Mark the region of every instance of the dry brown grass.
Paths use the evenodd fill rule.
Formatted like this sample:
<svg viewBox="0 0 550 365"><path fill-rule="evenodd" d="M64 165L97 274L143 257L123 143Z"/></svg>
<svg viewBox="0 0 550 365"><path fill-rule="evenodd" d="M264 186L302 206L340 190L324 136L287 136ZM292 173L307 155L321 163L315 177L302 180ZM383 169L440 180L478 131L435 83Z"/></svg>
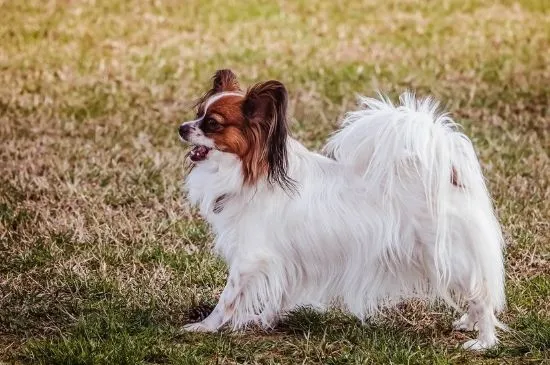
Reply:
<svg viewBox="0 0 550 365"><path fill-rule="evenodd" d="M222 362L344 363L357 362L501 362L547 361L550 338L550 51L550 7L545 0L500 1L444 0L437 5L421 1L306 2L270 1L150 1L0 1L0 137L0 359L45 363ZM363 327L338 314L297 313L272 334L256 332L216 336L178 335L178 327L187 320L187 309L199 303L212 303L224 282L224 266L207 251L211 238L205 225L183 199L181 188L184 151L175 133L179 122L190 116L189 104L202 93L215 68L232 67L246 84L276 77L290 88L294 134L312 148L318 148L359 93L372 94L376 88L394 94L408 87L441 98L475 141L508 239L507 266L509 308L502 318L516 330L503 336L503 348L484 356L469 355L455 348L465 337L447 329L452 314L445 308L428 309L413 303L379 323Z"/></svg>

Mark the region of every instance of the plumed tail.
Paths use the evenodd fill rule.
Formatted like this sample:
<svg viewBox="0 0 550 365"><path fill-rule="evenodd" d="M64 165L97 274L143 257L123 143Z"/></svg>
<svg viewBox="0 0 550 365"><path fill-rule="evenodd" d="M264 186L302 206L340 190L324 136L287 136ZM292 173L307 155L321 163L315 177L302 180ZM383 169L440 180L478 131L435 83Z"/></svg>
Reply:
<svg viewBox="0 0 550 365"><path fill-rule="evenodd" d="M497 312L505 305L502 253L503 240L500 226L495 216L479 163L471 142L459 129L449 115L438 111L439 103L432 98L416 99L413 93L405 93L400 96L400 105L395 105L386 97L382 96L378 99L360 97L361 109L347 114L342 124L342 128L330 138L325 148L328 155L343 163L351 165L356 172L364 178L367 189L378 192L382 191L382 206L389 211L392 221L385 233L396 262L402 260L402 255L411 255L414 247L401 247L404 221L414 219L415 213L424 210L433 223L433 248L435 280L439 294L450 298L454 282L453 257L456 245L469 252L472 263L472 271L467 290L475 297L484 297L492 303ZM461 218L476 220L471 226L458 224L455 215L457 198L464 207L471 206L472 217ZM403 211L408 206L409 212ZM469 211L466 207L461 212ZM392 261L391 253L388 261Z"/></svg>

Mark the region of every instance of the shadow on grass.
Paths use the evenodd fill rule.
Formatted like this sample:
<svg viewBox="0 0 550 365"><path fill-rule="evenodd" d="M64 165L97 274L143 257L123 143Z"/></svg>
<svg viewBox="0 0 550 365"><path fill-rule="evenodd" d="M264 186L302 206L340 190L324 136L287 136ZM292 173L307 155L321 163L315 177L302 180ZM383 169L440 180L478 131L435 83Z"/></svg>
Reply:
<svg viewBox="0 0 550 365"><path fill-rule="evenodd" d="M550 345L550 323L547 317L529 316L514 325L515 330L504 338L503 345L484 354L471 354L445 342L448 332L433 329L419 330L406 322L388 320L362 323L353 316L334 311L322 313L309 309L302 309L289 313L274 330L267 331L251 328L243 332L231 333L224 331L213 334L200 334L181 332L183 316L188 320L198 320L189 314L201 307L207 312L211 307L211 302L191 308L175 316L159 313L163 308L129 308L121 298L100 304L89 305L89 312L82 312L74 326L65 329L59 335L40 339L35 337L25 344L22 351L17 357L19 361L47 364L94 364L101 363L124 364L147 363L166 364L184 363L194 364L235 362L240 363L302 363L346 364L351 363L406 363L411 364L471 362L514 361L547 361Z"/></svg>

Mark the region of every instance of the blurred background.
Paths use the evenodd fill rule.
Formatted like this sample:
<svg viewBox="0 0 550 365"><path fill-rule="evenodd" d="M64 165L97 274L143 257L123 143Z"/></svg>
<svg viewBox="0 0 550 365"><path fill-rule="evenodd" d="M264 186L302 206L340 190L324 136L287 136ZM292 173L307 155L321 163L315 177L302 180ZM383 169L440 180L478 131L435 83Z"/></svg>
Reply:
<svg viewBox="0 0 550 365"><path fill-rule="evenodd" d="M135 363L448 363L509 363L549 361L550 337L550 157L550 2L546 0L457 0L273 1L194 0L176 1L70 0L60 1L0 0L0 361L58 364ZM184 199L182 188L186 147L178 141L177 126L192 116L192 102L210 87L210 78L218 68L232 68L244 86L269 79L280 79L289 89L292 134L312 149L319 149L346 111L353 109L357 94L373 95L378 89L395 97L406 89L437 96L472 138L477 149L507 237L507 291L510 306L502 319L515 330L503 336L503 347L484 355L466 354L456 348L469 335L450 332L450 320L457 315L447 308L427 308L421 303L407 303L378 322L361 327L345 314L297 312L271 333L255 330L234 336L180 334L179 327L214 304L226 277L224 265L210 253L210 231Z"/></svg>

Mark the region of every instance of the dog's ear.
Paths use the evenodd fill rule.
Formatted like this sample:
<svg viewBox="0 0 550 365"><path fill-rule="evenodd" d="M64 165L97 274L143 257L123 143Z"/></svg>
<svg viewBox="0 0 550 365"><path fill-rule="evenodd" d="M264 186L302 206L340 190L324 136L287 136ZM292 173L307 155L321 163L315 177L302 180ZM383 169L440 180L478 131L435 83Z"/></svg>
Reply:
<svg viewBox="0 0 550 365"><path fill-rule="evenodd" d="M217 71L213 77L213 81L212 90L216 93L230 91L228 92L235 91L239 91L240 87L238 82L237 77L231 70L227 69L222 69Z"/></svg>
<svg viewBox="0 0 550 365"><path fill-rule="evenodd" d="M259 159L267 164L268 181L272 183L276 183L287 190L293 190L294 186L294 182L288 175L288 164L287 141L288 132L287 115L287 110L288 98L285 86L279 81L273 80L257 84L249 89L246 95L243 105L243 114L249 123L251 128L258 132L254 134L260 139L253 143L261 149L259 152Z"/></svg>
<svg viewBox="0 0 550 365"><path fill-rule="evenodd" d="M208 91L194 103L194 107L198 107L197 115L202 113L202 106L207 99L218 93L223 92L233 92L241 90L238 82L237 77L231 70L227 69L222 69L217 71L212 78L212 88Z"/></svg>

